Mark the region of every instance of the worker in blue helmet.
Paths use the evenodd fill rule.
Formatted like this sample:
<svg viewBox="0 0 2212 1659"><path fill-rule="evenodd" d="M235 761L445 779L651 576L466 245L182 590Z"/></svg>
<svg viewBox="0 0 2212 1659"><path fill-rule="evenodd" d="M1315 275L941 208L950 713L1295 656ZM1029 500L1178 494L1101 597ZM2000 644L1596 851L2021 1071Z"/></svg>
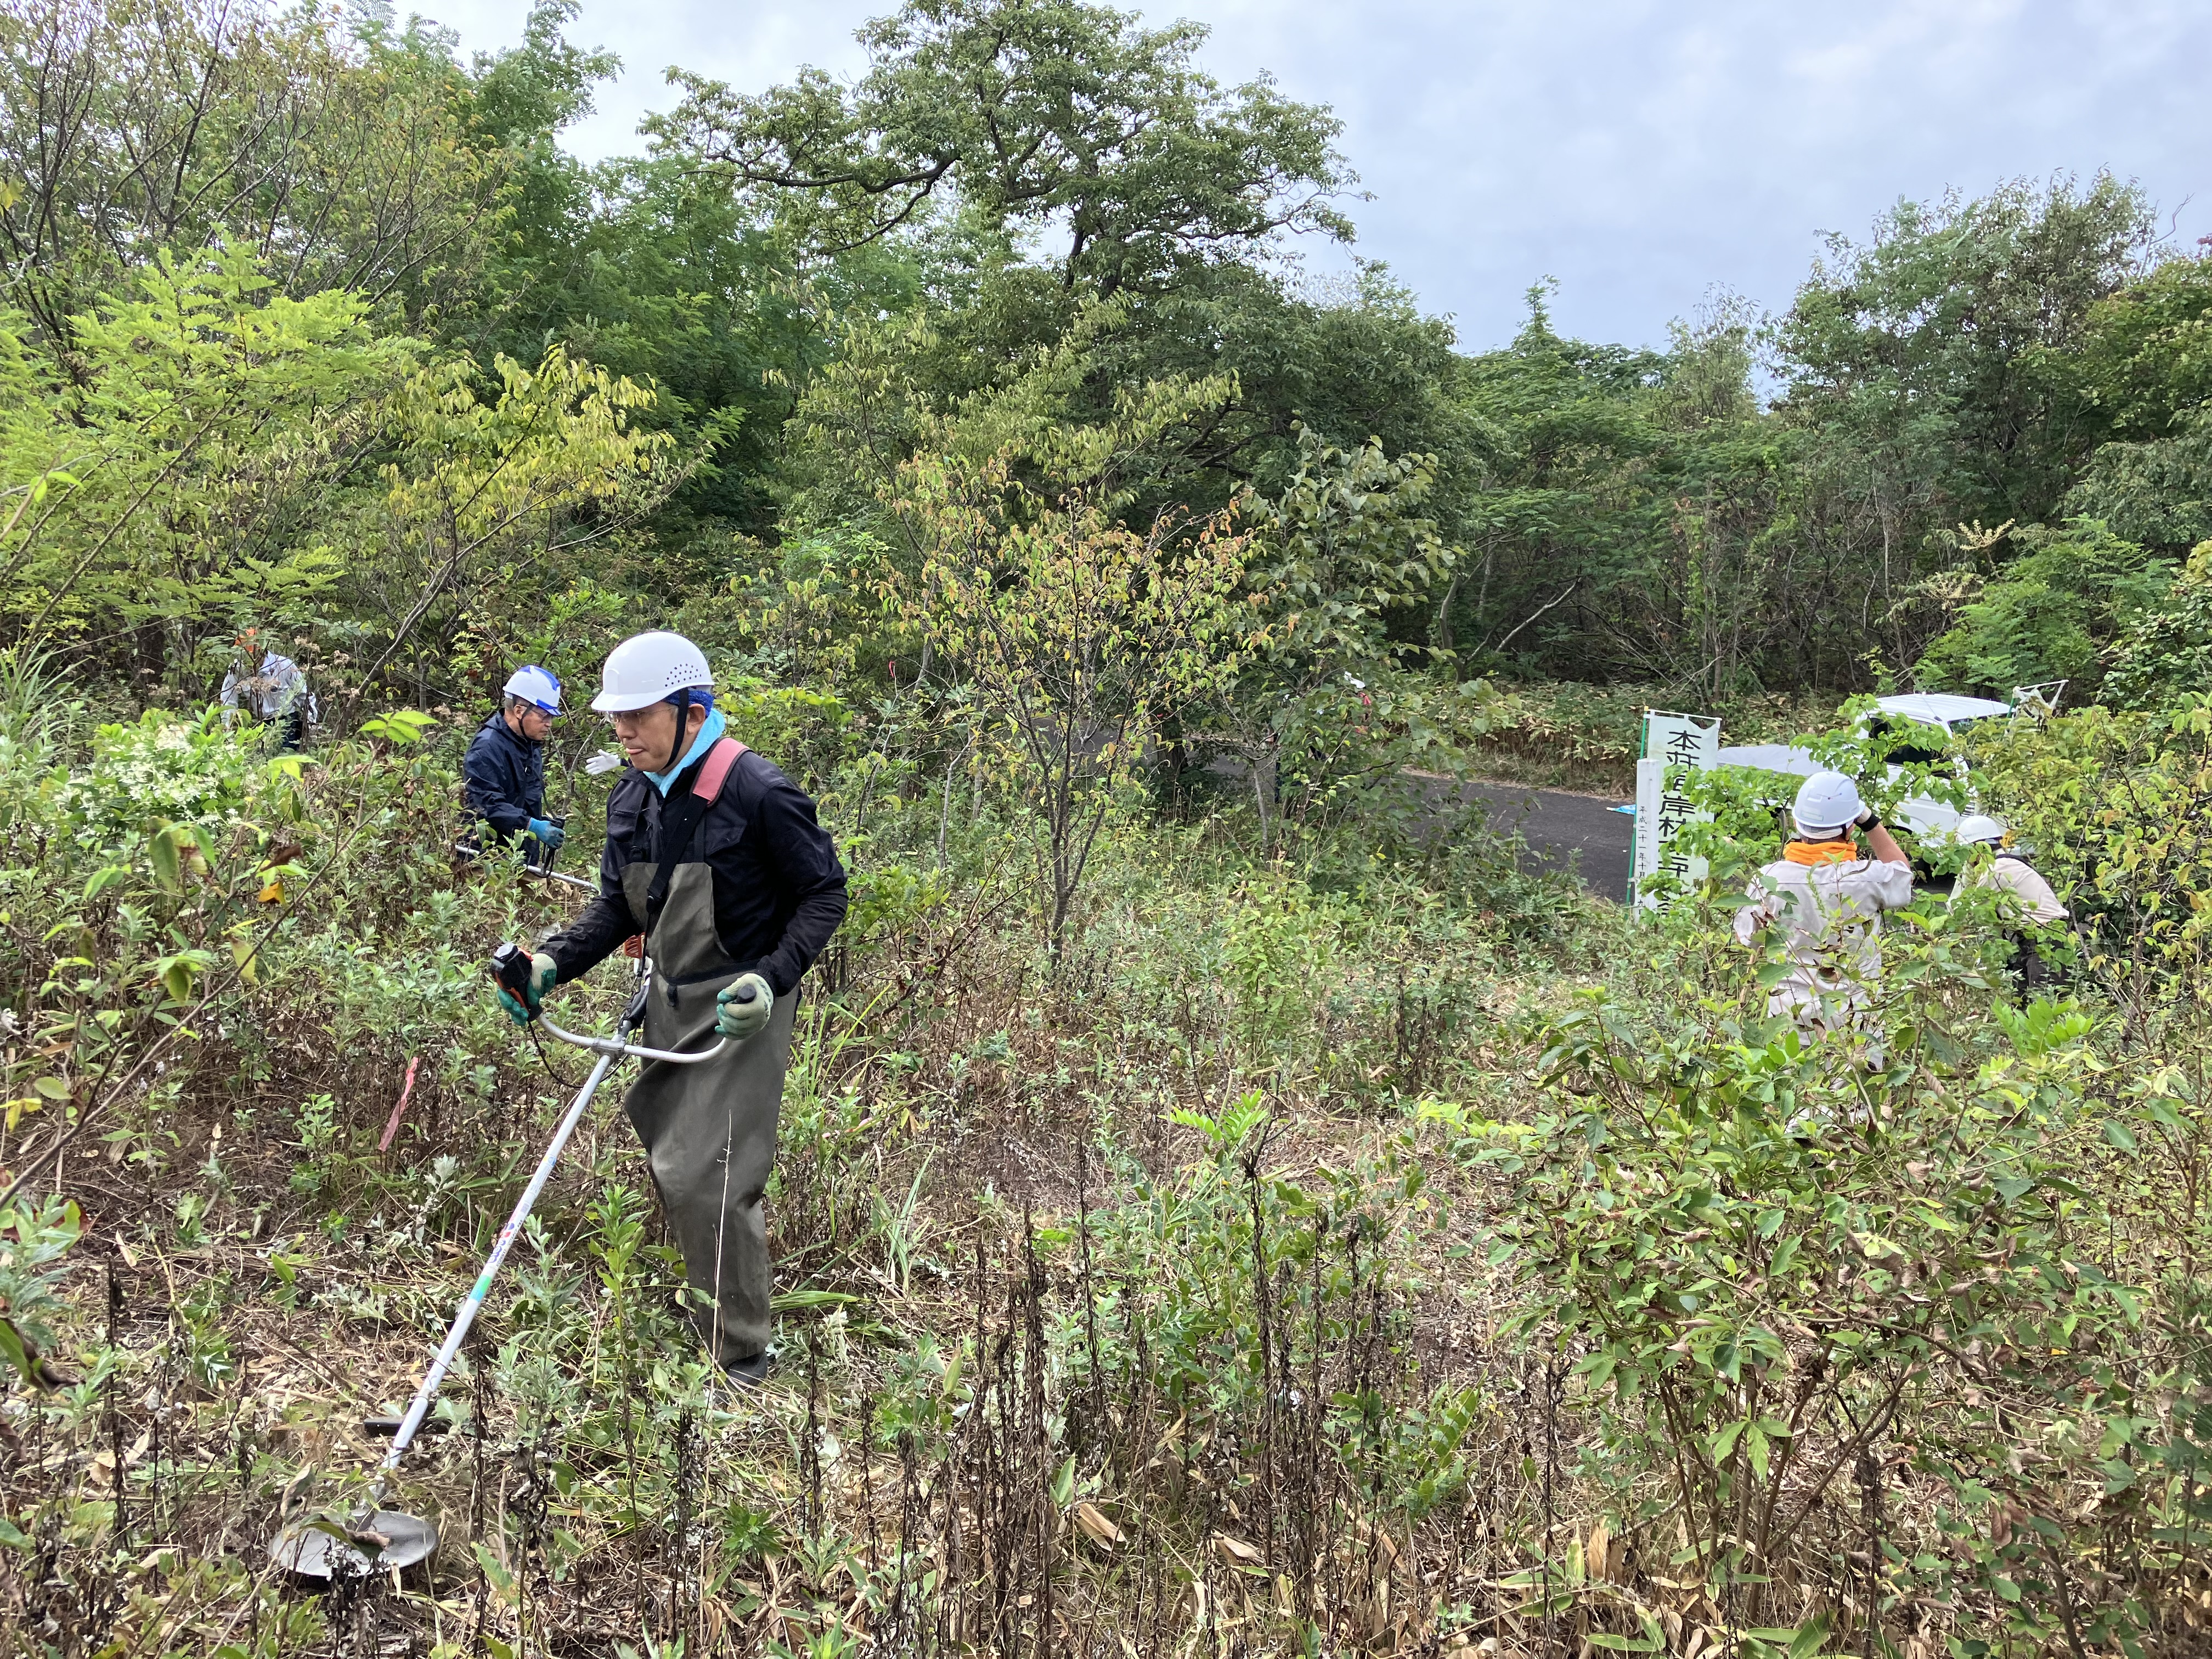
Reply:
<svg viewBox="0 0 2212 1659"><path fill-rule="evenodd" d="M544 745L553 721L560 717L562 686L556 677L543 667L530 664L516 669L504 685L501 708L488 717L471 743L464 762L464 792L469 816L500 842L522 841L532 863L543 868L564 837L561 823L546 817L544 802Z"/></svg>

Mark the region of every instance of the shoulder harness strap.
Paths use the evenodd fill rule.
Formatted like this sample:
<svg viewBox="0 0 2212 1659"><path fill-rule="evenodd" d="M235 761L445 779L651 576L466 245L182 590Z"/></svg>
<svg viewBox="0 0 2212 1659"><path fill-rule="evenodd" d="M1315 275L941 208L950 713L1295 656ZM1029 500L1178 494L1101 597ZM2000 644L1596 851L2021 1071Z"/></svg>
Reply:
<svg viewBox="0 0 2212 1659"><path fill-rule="evenodd" d="M660 821L656 869L647 896L645 937L650 937L666 896L675 867L688 850L699 823L719 795L732 769L748 749L743 743L726 737L718 740L701 763L690 787L681 799L665 802Z"/></svg>

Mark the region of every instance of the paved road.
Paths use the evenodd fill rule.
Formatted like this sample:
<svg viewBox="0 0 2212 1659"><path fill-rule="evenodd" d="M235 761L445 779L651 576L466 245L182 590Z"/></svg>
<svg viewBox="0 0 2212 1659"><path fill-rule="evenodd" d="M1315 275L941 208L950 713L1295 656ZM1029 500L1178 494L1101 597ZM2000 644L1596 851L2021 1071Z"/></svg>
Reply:
<svg viewBox="0 0 2212 1659"><path fill-rule="evenodd" d="M1588 796L1503 783L1473 781L1460 786L1466 796L1486 802L1493 827L1517 830L1528 846L1531 863L1538 867L1574 871L1593 892L1616 902L1623 901L1629 877L1633 819L1630 814L1614 810L1615 803Z"/></svg>

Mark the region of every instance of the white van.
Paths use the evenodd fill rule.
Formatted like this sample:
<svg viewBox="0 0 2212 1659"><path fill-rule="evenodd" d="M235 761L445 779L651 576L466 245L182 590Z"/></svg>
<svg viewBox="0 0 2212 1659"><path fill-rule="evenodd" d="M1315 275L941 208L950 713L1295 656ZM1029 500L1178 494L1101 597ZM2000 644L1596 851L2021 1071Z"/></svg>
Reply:
<svg viewBox="0 0 2212 1659"><path fill-rule="evenodd" d="M2045 713L2057 702L2055 687L2032 687L2015 691L2015 702L1952 694L1916 693L1880 698L1875 710L1862 718L1863 729L1874 729L1876 721L1908 734L1914 726L1928 730L1925 746L1910 743L1893 751L1902 761L1936 762L1952 752L1949 741L1977 723L2035 708ZM1808 750L1788 744L1769 744L1719 748L1716 757L1717 765L1746 767L1806 777L1825 769ZM1900 802L1894 817L1931 852L1943 847L1963 815L1958 809L1923 795Z"/></svg>

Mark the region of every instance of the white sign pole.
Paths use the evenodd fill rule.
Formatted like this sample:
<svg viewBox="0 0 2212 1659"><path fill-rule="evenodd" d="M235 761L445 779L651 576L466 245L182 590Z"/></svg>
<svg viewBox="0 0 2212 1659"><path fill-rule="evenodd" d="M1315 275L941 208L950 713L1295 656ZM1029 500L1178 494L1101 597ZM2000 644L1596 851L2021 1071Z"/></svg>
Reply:
<svg viewBox="0 0 2212 1659"><path fill-rule="evenodd" d="M1645 714L1642 758L1638 762L1636 828L1632 878L1633 902L1640 908L1657 910L1660 896L1642 890L1644 879L1662 871L1686 884L1703 879L1707 872L1707 860L1673 850L1678 832L1686 823L1710 821L1711 814L1692 806L1680 770L1708 771L1717 763L1720 727L1719 718L1648 710Z"/></svg>

